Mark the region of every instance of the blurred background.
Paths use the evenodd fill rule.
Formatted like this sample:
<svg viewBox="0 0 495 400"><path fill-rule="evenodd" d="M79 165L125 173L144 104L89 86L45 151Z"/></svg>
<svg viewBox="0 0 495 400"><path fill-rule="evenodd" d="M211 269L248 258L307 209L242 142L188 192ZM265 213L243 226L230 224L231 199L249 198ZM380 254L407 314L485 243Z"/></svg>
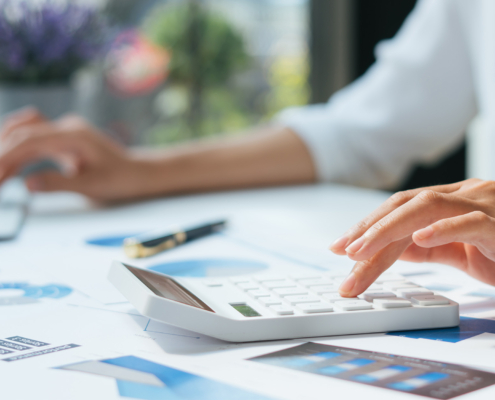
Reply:
<svg viewBox="0 0 495 400"><path fill-rule="evenodd" d="M125 145L166 146L187 141L222 135L237 135L254 125L266 123L279 111L287 107L327 101L331 94L362 75L374 61L374 48L379 41L393 37L415 4L415 0L89 0L84 1L0 0L0 115L31 103L53 118L70 111L78 112ZM418 166L399 189L458 181L465 178L465 145L435 166Z"/></svg>

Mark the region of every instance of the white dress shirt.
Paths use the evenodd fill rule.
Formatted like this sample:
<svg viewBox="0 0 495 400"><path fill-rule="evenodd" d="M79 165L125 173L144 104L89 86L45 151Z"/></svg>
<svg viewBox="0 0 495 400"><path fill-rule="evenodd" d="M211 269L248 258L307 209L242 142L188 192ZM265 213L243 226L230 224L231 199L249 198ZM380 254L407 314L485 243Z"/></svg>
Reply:
<svg viewBox="0 0 495 400"><path fill-rule="evenodd" d="M391 188L407 176L414 164L434 162L461 143L466 128L476 114L480 114L490 135L488 146L495 152L495 0L421 0L393 39L379 44L376 49L377 61L364 76L336 94L325 104L288 109L279 115L279 121L297 132L306 144L315 161L319 177L323 181L339 182L374 188ZM495 178L495 161L490 167Z"/></svg>

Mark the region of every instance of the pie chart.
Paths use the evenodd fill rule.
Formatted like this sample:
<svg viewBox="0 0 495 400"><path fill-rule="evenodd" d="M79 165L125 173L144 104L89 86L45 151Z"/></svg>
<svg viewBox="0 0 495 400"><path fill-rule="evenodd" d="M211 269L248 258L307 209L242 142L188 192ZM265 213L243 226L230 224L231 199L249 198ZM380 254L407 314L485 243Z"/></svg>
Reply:
<svg viewBox="0 0 495 400"><path fill-rule="evenodd" d="M0 282L0 306L17 305L28 304L37 302L39 299L46 298L59 299L67 296L72 293L72 289L66 286L57 284L37 285L33 285L23 282Z"/></svg>

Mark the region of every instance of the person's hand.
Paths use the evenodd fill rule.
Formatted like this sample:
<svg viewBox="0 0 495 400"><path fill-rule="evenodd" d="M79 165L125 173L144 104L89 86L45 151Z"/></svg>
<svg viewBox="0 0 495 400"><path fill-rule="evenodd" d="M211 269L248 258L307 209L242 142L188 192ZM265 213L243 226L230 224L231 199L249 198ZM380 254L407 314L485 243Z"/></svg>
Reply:
<svg viewBox="0 0 495 400"><path fill-rule="evenodd" d="M30 191L55 191L64 190L78 192L96 200L109 201L128 199L147 195L145 186L147 173L145 164L133 159L126 150L108 138L78 116L67 116L55 121L49 121L34 109L25 109L8 117L0 132L1 147L0 156L0 184L20 171L28 164L44 159L51 159L60 166L60 171L45 171L31 175L25 180Z"/></svg>
<svg viewBox="0 0 495 400"><path fill-rule="evenodd" d="M448 185L437 186L396 193L381 206L366 218L353 227L342 237L336 240L330 248L335 254L346 255L357 262L351 273L340 287L340 294L346 297L352 297L364 292L375 279L398 259L415 262L433 262L451 265L488 284L495 285L495 182L471 179L466 181Z"/></svg>

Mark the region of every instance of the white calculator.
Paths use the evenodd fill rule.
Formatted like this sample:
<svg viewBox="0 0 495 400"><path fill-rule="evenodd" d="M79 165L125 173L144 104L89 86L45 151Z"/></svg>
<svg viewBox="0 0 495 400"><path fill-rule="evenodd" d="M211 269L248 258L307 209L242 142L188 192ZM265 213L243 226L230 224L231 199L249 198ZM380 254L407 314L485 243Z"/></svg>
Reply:
<svg viewBox="0 0 495 400"><path fill-rule="evenodd" d="M457 303L411 282L398 274L385 273L364 293L356 298L341 298L338 293L338 287L345 276L337 273L316 273L311 271L286 275L266 273L252 275L217 278L172 277L164 274L134 267L115 261L110 270L109 279L142 315L155 320L231 342L242 342L336 335L358 334L421 329L456 327L459 323L459 308Z"/></svg>

